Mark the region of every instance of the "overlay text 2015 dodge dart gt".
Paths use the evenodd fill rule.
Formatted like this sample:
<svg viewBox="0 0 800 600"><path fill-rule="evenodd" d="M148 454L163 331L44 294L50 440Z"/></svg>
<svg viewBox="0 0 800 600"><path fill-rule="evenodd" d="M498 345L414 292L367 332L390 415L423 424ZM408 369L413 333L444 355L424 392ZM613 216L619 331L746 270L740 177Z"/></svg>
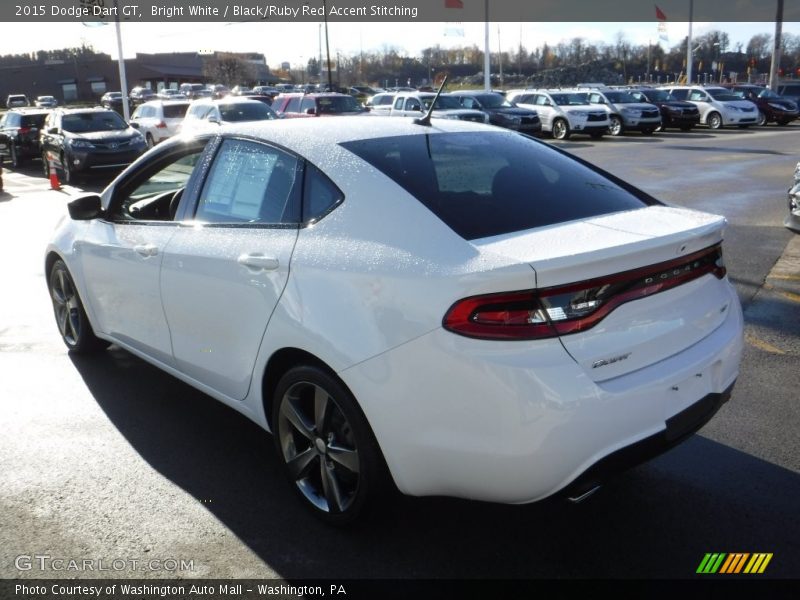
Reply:
<svg viewBox="0 0 800 600"><path fill-rule="evenodd" d="M59 331L71 352L86 352L116 344L229 405L270 431L291 485L311 510L331 523L349 523L392 486L409 495L446 495L506 503L530 503L561 492L577 498L591 491L610 471L667 449L704 424L726 400L737 376L742 348L742 313L722 260L723 217L663 205L624 182L565 153L516 132L463 121L343 117L339 119L276 121L218 129L218 133L171 139L146 153L101 193L74 199L46 251L45 269Z"/></svg>

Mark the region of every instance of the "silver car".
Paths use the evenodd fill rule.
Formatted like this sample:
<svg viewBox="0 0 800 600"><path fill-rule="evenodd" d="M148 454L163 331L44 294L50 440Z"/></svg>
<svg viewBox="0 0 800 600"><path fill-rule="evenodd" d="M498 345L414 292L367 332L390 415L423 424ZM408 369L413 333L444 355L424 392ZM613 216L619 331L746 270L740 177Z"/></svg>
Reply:
<svg viewBox="0 0 800 600"><path fill-rule="evenodd" d="M555 139L566 140L573 134L584 134L589 135L593 138L599 138L607 133L610 125L608 113L601 108L590 105L583 94L558 90L522 90L508 92L506 98L515 105L536 111L541 121L543 131L551 134Z"/></svg>
<svg viewBox="0 0 800 600"><path fill-rule="evenodd" d="M610 121L609 132L612 136L618 136L629 130L639 131L645 135L650 135L661 126L661 114L659 108L653 104L638 102L634 96L627 90L608 89L593 89L584 92L589 102L595 105L601 106L608 112Z"/></svg>

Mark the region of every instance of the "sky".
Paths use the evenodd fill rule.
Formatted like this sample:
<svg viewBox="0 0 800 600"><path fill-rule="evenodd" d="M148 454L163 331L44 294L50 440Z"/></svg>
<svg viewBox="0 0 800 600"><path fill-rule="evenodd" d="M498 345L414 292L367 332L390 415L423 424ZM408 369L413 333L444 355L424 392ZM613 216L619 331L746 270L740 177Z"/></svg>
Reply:
<svg viewBox="0 0 800 600"><path fill-rule="evenodd" d="M320 53L320 26L316 23L285 22L281 23L191 23L172 22L168 23L122 23L123 55L131 58L138 52L186 52L210 50L264 53L270 67L277 68L286 61L295 69ZM484 46L485 27L483 23L353 23L331 22L329 26L330 52L351 55L392 47L411 55L418 55L422 49L438 44L444 47L471 45ZM675 45L688 34L688 23L667 22L668 42L660 41L655 22L643 23L571 23L490 23L490 48L495 53L500 46L504 51L515 52L520 43L529 51L546 43L551 46L578 36L592 42L614 43L620 30L632 44L660 43L665 48ZM86 26L78 22L71 23L21 23L13 26L0 24L0 55L77 46L84 43L117 58L117 45L114 26ZM775 32L772 22L754 23L693 23L693 35L697 36L716 28L728 33L732 43L740 42L745 46L752 35ZM784 23L783 32L800 34L800 23ZM464 36L445 35L446 28L455 26L464 30Z"/></svg>

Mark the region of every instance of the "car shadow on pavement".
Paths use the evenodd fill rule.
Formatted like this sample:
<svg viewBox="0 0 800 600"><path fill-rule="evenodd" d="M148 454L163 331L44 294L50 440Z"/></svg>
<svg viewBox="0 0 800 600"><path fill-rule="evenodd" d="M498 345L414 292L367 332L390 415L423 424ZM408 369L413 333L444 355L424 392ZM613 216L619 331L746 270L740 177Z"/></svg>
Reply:
<svg viewBox="0 0 800 600"><path fill-rule="evenodd" d="M91 358L72 356L72 361L106 416L148 465L191 495L276 572L286 579L448 578L692 577L705 552L773 552L775 556L769 570L773 576L796 576L800 522L795 517L800 496L799 474L698 435L654 461L619 476L587 501L576 505L561 500L523 506L508 506L441 498L398 498L381 507L382 511L351 531L327 527L305 511L284 478L269 435L241 415L122 350L114 347Z"/></svg>

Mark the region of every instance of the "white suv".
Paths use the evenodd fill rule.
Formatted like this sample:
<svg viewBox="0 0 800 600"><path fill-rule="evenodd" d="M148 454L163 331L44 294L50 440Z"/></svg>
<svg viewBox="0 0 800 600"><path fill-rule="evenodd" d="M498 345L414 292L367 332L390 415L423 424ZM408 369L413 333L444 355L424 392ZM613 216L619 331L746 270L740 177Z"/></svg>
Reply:
<svg viewBox="0 0 800 600"><path fill-rule="evenodd" d="M583 94L559 90L511 90L506 95L507 100L518 106L536 111L542 124L542 131L551 133L555 139L566 140L573 134L586 134L594 138L599 138L608 133L610 122L608 114L605 110L590 105Z"/></svg>
<svg viewBox="0 0 800 600"><path fill-rule="evenodd" d="M696 105L700 113L700 123L706 125L712 129L735 125L741 127L756 125L758 121L758 110L755 104L738 96L730 90L722 87L679 86L665 87L677 100L684 100Z"/></svg>
<svg viewBox="0 0 800 600"><path fill-rule="evenodd" d="M661 124L661 116L660 109L653 104L640 102L627 90L607 89L593 89L580 92L585 95L590 104L601 106L608 112L610 121L609 132L612 136L619 136L627 130L636 130L645 135L651 135Z"/></svg>
<svg viewBox="0 0 800 600"><path fill-rule="evenodd" d="M189 106L189 100L179 100L169 101L155 100L144 103L137 107L130 119L131 124L138 129L144 135L149 148L176 134Z"/></svg>
<svg viewBox="0 0 800 600"><path fill-rule="evenodd" d="M421 117L430 109L431 104L436 96L434 92L402 92L395 95L394 101L388 116ZM434 104L434 109L431 114L432 117L454 119L484 123L489 123L488 115L480 110L463 108L458 98L445 94L441 94Z"/></svg>

